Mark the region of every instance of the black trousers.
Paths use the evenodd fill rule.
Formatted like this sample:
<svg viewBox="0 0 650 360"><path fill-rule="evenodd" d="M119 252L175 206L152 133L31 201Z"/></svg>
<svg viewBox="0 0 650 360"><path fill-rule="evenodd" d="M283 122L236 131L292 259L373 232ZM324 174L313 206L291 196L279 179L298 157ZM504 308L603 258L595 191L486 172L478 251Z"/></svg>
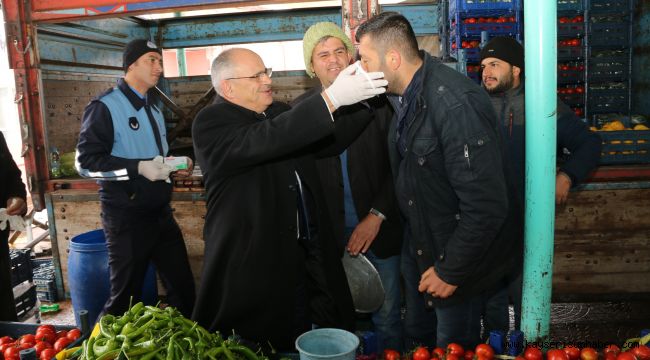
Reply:
<svg viewBox="0 0 650 360"><path fill-rule="evenodd" d="M102 205L102 221L107 244L110 274L111 294L101 313L120 315L128 309L130 298L133 297L133 303L140 301L144 279L149 262L153 262L167 292L167 302L181 311L183 315L189 318L191 316L195 300L195 286L182 234L168 205L157 213L135 214Z"/></svg>
<svg viewBox="0 0 650 360"><path fill-rule="evenodd" d="M0 231L0 321L16 321L17 319L16 311L11 282L11 270L9 254L8 237L9 229Z"/></svg>

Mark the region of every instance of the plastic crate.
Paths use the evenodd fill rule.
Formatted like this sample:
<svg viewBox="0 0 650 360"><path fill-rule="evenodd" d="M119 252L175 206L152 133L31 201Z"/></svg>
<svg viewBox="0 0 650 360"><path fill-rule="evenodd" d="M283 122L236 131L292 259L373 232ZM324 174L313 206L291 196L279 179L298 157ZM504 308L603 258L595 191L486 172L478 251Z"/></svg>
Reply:
<svg viewBox="0 0 650 360"><path fill-rule="evenodd" d="M580 83L584 82L584 70L562 70L558 69L557 80L558 84L569 84Z"/></svg>
<svg viewBox="0 0 650 360"><path fill-rule="evenodd" d="M599 131L602 141L600 164L620 164L643 163L650 163L650 131L630 130L624 130L622 131Z"/></svg>
<svg viewBox="0 0 650 360"><path fill-rule="evenodd" d="M590 57L589 62L589 82L618 81L626 81L630 76L630 58L626 55L621 57L608 57L604 56L596 57ZM630 50L625 50L626 52Z"/></svg>
<svg viewBox="0 0 650 360"><path fill-rule="evenodd" d="M631 10L630 0L589 0L589 10L593 13L617 13L629 11Z"/></svg>
<svg viewBox="0 0 650 360"><path fill-rule="evenodd" d="M557 3L557 11L583 11L584 9L584 1L582 0L558 0Z"/></svg>
<svg viewBox="0 0 650 360"><path fill-rule="evenodd" d="M521 0L449 0L449 15L461 12L481 12L486 15L487 15L504 11L517 11L522 9Z"/></svg>
<svg viewBox="0 0 650 360"><path fill-rule="evenodd" d="M575 93L573 94L557 94L557 97L563 102L570 107L583 106L585 102L585 97L583 93Z"/></svg>
<svg viewBox="0 0 650 360"><path fill-rule="evenodd" d="M54 280L49 280L36 286L36 292L37 298L41 301L50 302L54 302L58 301L58 296L56 288L56 284Z"/></svg>
<svg viewBox="0 0 650 360"><path fill-rule="evenodd" d="M35 334L37 328L42 324L32 324L16 322L12 322L0 321L0 337L5 336L9 336L16 339L25 334ZM86 334L82 334L80 338L71 343L67 348L71 348L76 347L81 345L84 340L87 336ZM55 330L65 330L67 331L76 328L75 326L61 325L55 325ZM53 360L56 358L51 358Z"/></svg>
<svg viewBox="0 0 650 360"><path fill-rule="evenodd" d="M589 113L593 114L596 113L627 113L629 109L629 95L627 89L609 89L605 90L597 89L590 89L588 97Z"/></svg>
<svg viewBox="0 0 650 360"><path fill-rule="evenodd" d="M11 249L10 252L11 276L11 283L13 287L25 281L32 281L32 271L30 257L30 249Z"/></svg>
<svg viewBox="0 0 650 360"><path fill-rule="evenodd" d="M454 17L450 17L450 31L464 38L480 39L481 33L486 30L491 37L498 36L508 36L519 37L522 32L521 11L514 13L504 13L498 16L490 17L492 16L485 17L477 16L473 14L468 14L464 16L457 12ZM482 22L468 23L466 20L474 18ZM503 21L503 18L508 18L507 22L496 22L493 20L501 19Z"/></svg>
<svg viewBox="0 0 650 360"><path fill-rule="evenodd" d="M36 303L36 285L31 285L28 289L21 294L17 296L15 296L14 300L16 308L16 312L18 319L25 315L31 310L33 309Z"/></svg>
<svg viewBox="0 0 650 360"><path fill-rule="evenodd" d="M584 48L581 46L558 46L557 51L558 61L562 61L577 60L584 59Z"/></svg>
<svg viewBox="0 0 650 360"><path fill-rule="evenodd" d="M589 28L590 33L589 38L589 44L592 46L596 46L619 47L624 48L629 46L630 36L630 26L629 22L602 22L598 23L590 23Z"/></svg>
<svg viewBox="0 0 650 360"><path fill-rule="evenodd" d="M480 60L480 49L478 48L467 48L465 49L460 49L464 51L465 51L466 58L465 58L467 62L479 62ZM454 58L458 59L459 54L458 53L458 49L454 49L450 47L450 56Z"/></svg>
<svg viewBox="0 0 650 360"><path fill-rule="evenodd" d="M557 32L558 37L568 37L572 38L581 37L585 34L585 26L584 22L570 23L558 23Z"/></svg>

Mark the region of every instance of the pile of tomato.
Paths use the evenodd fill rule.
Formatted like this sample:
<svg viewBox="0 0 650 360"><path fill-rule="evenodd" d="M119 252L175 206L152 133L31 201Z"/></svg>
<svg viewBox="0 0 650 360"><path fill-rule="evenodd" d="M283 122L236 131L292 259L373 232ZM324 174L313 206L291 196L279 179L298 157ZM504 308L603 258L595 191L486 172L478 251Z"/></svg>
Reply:
<svg viewBox="0 0 650 360"><path fill-rule="evenodd" d="M557 93L560 94L582 94L586 91L585 90L584 86L578 85L573 86L559 87L557 89Z"/></svg>
<svg viewBox="0 0 650 360"><path fill-rule="evenodd" d="M495 355L494 349L488 344L480 344L473 350L465 350L461 345L454 343L450 343L445 349L438 347L431 351L427 348L422 346L418 347L411 352L403 355L396 351L391 349L384 350L383 355L383 360L492 360L496 358L503 359L526 360L650 360L650 346L636 344L630 348L623 351L616 345L607 345L600 354L594 348L586 347L581 349L575 346L567 346L560 349L552 349L547 351L545 355L538 347L533 346L529 346L519 355L515 357L502 355Z"/></svg>
<svg viewBox="0 0 650 360"><path fill-rule="evenodd" d="M567 16L559 17L558 19L559 23L564 23L562 24L569 23L580 23L584 22L584 17L581 15L577 15L579 16L571 17L565 17Z"/></svg>
<svg viewBox="0 0 650 360"><path fill-rule="evenodd" d="M482 23L512 23L516 22L516 18L513 16L501 16L497 17L477 17L479 18L471 17L463 19L463 23L467 24Z"/></svg>
<svg viewBox="0 0 650 360"><path fill-rule="evenodd" d="M581 46L582 42L581 39L577 38L572 39L560 40L558 43L559 46L570 47L577 47Z"/></svg>
<svg viewBox="0 0 650 360"><path fill-rule="evenodd" d="M7 336L0 337L0 360L20 360L19 354L21 350L32 348L36 350L37 357L41 360L51 360L56 354L64 349L73 342L81 337L81 331L75 328L68 330L58 330L52 325L41 325L37 327L35 334L26 334L21 336L17 339Z"/></svg>

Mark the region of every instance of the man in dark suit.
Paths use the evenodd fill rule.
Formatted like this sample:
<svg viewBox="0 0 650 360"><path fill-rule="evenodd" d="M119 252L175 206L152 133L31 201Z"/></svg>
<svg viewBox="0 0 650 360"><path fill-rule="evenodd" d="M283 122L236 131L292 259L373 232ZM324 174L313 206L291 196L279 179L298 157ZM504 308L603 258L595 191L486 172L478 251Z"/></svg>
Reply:
<svg viewBox="0 0 650 360"><path fill-rule="evenodd" d="M309 235L312 223L327 222L327 210L309 203L319 203L324 196L317 181L296 171L299 166L296 159L310 152L309 146L339 130L339 123L331 116L339 107L352 104L383 92L384 80L371 80L360 74L353 75L354 67L349 67L335 84L290 110L288 105L273 101L271 87L271 69L266 68L261 58L250 50L236 48L225 51L213 61L211 73L212 82L219 97L216 103L203 109L194 121L193 134L195 153L203 172L207 199L207 211L204 230L205 254L201 283L193 318L211 331L236 332L246 339L262 344L269 342L278 350L293 350L295 338L314 324L323 327L353 328L354 322L351 298L337 249L330 237ZM381 79L382 73L369 74L371 79ZM314 120L308 123L303 120L308 117ZM313 212L306 217L306 208ZM319 226L319 231L326 230L326 226Z"/></svg>
<svg viewBox="0 0 650 360"><path fill-rule="evenodd" d="M383 305L372 314L373 325L378 338L379 354L385 347L401 351L403 346L401 318L400 259L402 228L396 202L387 145L387 135L393 112L383 96L372 103L374 119L354 141L339 155L321 159L316 162L322 185L327 196L326 200L340 252L346 249L353 255L364 253L376 268L385 291ZM342 70L350 64L354 48L350 40L337 24L322 21L311 26L303 36L303 51L307 75L320 79L320 84L296 99L296 104L331 85ZM336 114L336 119L344 119L348 114ZM359 104L356 111L368 111Z"/></svg>
<svg viewBox="0 0 650 360"><path fill-rule="evenodd" d="M0 208L6 208L6 215L23 215L27 212L25 187L21 179L21 172L15 163L5 141L4 135L0 132ZM9 228L7 221L7 226L4 230L0 230L0 321L17 321L16 309L11 284L10 261L8 247L8 238Z"/></svg>

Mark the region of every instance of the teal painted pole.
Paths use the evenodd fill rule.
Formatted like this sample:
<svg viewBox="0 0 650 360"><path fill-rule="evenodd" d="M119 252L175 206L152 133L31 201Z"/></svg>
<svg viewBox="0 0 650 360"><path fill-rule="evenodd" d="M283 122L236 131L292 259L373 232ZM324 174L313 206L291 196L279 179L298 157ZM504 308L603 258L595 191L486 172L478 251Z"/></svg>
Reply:
<svg viewBox="0 0 650 360"><path fill-rule="evenodd" d="M524 9L525 69L526 139L526 187L525 234L522 312L521 329L524 333L528 342L542 340L548 337L549 331L552 284L552 276L554 232L556 158L556 116L557 100L556 96L557 78L557 1L545 0L543 1L525 1Z"/></svg>

